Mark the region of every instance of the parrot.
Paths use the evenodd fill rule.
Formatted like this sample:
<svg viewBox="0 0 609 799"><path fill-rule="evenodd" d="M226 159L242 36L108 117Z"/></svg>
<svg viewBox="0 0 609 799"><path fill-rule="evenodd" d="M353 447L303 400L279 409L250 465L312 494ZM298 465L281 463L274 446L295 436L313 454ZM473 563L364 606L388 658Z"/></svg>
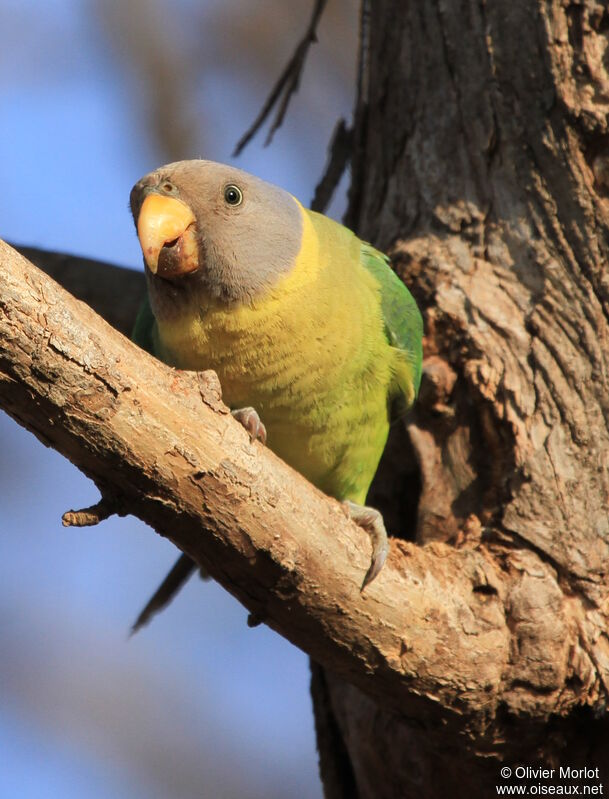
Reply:
<svg viewBox="0 0 609 799"><path fill-rule="evenodd" d="M144 260L148 294L137 316L132 337L138 345L170 366L184 370L214 370L218 375L226 405L254 439L258 439L324 493L341 501L347 514L369 534L372 550L370 565L361 583L361 591L380 573L389 551L388 539L381 512L364 504L384 449L393 417L412 407L421 383L423 320L413 296L391 268L388 257L331 218L307 209L291 193L237 168L204 159L177 161L152 171L137 182L130 193L130 205ZM164 606L196 567L184 554L135 622L133 632Z"/></svg>

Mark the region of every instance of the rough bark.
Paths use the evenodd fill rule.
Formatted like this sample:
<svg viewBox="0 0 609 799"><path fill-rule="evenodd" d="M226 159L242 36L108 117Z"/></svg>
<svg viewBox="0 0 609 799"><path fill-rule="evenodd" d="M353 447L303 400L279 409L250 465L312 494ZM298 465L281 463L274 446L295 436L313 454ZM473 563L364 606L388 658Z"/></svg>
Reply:
<svg viewBox="0 0 609 799"><path fill-rule="evenodd" d="M95 260L26 246L13 245L19 252L65 288L75 297L85 302L98 313L111 325L125 335L130 336L138 309L146 293L144 273Z"/></svg>
<svg viewBox="0 0 609 799"><path fill-rule="evenodd" d="M212 379L171 371L144 355L5 248L0 249L0 405L83 468L120 512L134 512L189 553L252 611L315 658L313 692L324 782L328 797L487 796L493 794L501 764L597 766L608 780L609 730L605 713L609 683L607 620L609 394L607 390L609 293L609 141L608 10L591 1L496 0L492 3L377 0L369 17L370 42L354 128L354 160L349 222L365 238L392 252L395 266L426 312L426 363L420 401L404 432L397 429L374 492L393 531L417 543L394 539L388 567L363 595L357 591L369 552L365 535L345 519L339 508L248 438L225 412Z"/></svg>
<svg viewBox="0 0 609 799"><path fill-rule="evenodd" d="M222 403L218 380L212 372L198 374L171 369L146 354L4 243L0 243L0 406L47 444L63 453L97 484L103 497L99 506L70 514L65 521L104 519L112 512L134 514L165 535L243 602L255 617L269 624L325 666L386 704L462 729L474 722L499 686L510 640L499 602L486 597L488 584L500 586L500 577L483 552L454 549L438 542L425 549L396 540L382 574L362 593L359 588L370 558L366 533L349 520L339 503L329 499L257 442L253 444ZM460 669L452 671L450 662L457 656Z"/></svg>
<svg viewBox="0 0 609 799"><path fill-rule="evenodd" d="M502 577L499 598L511 640L498 691L480 711L480 731L467 739L398 713L388 713L355 688L326 673L326 699L317 703L318 718L325 713L348 753L360 797L491 795L500 779L499 763L597 765L608 780L609 742L605 711L609 681L607 574L609 564L608 473L609 179L609 11L606 5L591 1L496 0L492 3L378 0L370 17L370 49L365 53L368 93L358 99L349 223L364 237L391 251L395 266L426 311L426 369L421 398L407 431L422 475L416 523L410 534L421 544L435 540L489 554ZM328 796L353 796L347 784L341 789L328 780Z"/></svg>

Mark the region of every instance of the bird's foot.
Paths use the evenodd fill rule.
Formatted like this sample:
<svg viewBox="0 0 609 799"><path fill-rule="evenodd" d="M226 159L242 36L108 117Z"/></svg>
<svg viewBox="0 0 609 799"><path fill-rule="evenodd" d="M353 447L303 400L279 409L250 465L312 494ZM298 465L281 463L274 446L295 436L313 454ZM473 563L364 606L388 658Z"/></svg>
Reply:
<svg viewBox="0 0 609 799"><path fill-rule="evenodd" d="M360 591L363 591L366 586L374 580L381 570L386 560L389 550L389 546L387 534L381 513L374 508L360 505L347 499L343 504L349 517L365 530L369 535L372 545L372 553L370 565L362 583Z"/></svg>
<svg viewBox="0 0 609 799"><path fill-rule="evenodd" d="M266 429L257 412L253 407L245 407L240 409L232 410L231 414L246 430L249 433L251 441L258 440L265 446L267 437Z"/></svg>

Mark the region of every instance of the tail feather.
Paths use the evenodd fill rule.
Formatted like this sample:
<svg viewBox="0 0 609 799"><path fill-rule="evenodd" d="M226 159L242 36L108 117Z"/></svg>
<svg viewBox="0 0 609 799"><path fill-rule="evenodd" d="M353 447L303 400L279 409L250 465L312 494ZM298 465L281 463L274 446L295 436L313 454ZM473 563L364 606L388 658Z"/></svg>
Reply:
<svg viewBox="0 0 609 799"><path fill-rule="evenodd" d="M196 564L188 555L182 554L176 562L161 584L141 612L131 629L130 635L133 635L150 621L152 617L165 608L174 598L197 568Z"/></svg>

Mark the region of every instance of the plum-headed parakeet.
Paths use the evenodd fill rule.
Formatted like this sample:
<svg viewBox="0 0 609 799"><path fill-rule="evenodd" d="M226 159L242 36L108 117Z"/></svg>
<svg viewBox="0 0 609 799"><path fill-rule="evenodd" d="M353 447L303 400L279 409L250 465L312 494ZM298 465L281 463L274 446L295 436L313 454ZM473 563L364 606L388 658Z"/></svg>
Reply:
<svg viewBox="0 0 609 799"><path fill-rule="evenodd" d="M164 362L180 369L217 371L226 403L253 435L265 439L272 450L324 492L344 502L350 516L370 533L373 554L362 588L375 578L387 557L388 540L380 513L364 504L387 439L392 405L398 399L406 409L412 405L420 385L422 357L422 319L413 297L388 265L388 259L345 227L302 206L291 194L236 168L204 160L191 160L165 165L139 180L131 192L131 207L145 261L148 296L136 322L134 340ZM154 608L148 607L135 625L143 624ZM185 555L176 567L184 574Z"/></svg>

